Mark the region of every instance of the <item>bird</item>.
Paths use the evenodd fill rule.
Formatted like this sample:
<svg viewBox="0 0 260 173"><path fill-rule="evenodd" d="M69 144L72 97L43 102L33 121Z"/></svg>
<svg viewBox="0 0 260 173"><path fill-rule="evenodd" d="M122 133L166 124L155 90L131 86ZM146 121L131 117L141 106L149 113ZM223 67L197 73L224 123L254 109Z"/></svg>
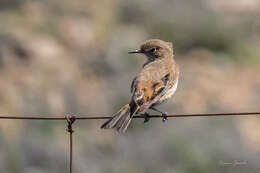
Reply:
<svg viewBox="0 0 260 173"><path fill-rule="evenodd" d="M136 50L128 52L130 54L144 54L146 57L146 62L143 64L141 72L133 79L131 86L131 94L132 94L130 102L124 106L100 127L103 129L114 129L121 133L125 133L134 115L139 115L144 117L144 122L148 122L150 116L147 112L149 109L158 112L162 115L162 120L164 123L167 119L167 113L159 110L156 107L164 102L173 96L176 91L178 85L179 73L179 67L175 61L174 56L173 44L159 39L150 39L141 44L140 48Z"/></svg>

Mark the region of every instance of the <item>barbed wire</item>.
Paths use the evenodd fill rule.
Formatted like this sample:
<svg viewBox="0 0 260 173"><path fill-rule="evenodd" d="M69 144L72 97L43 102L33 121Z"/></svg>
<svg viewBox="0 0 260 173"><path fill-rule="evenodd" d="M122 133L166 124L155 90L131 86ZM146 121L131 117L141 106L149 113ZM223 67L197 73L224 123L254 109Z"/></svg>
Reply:
<svg viewBox="0 0 260 173"><path fill-rule="evenodd" d="M73 137L72 135L74 131L73 132L72 124L77 120L95 120L108 119L112 117L110 116L99 116L97 115L93 116L87 115L77 116L68 114L64 117L60 117L50 116L49 117L45 116L41 116L37 115L33 116L16 116L18 115L10 116L6 116L8 115L1 116L0 114L0 119L13 120L66 120L67 122L67 132L69 132L70 137L69 144L70 148L69 155L70 164L69 169L70 173L72 173L73 164ZM174 114L165 116L165 117L170 118L190 117L202 117L221 116L243 116L256 115L260 115L260 112L234 112L230 113L220 113L200 114ZM162 118L162 115L149 115L149 118ZM146 118L143 116L137 116L139 115L132 117L135 118Z"/></svg>

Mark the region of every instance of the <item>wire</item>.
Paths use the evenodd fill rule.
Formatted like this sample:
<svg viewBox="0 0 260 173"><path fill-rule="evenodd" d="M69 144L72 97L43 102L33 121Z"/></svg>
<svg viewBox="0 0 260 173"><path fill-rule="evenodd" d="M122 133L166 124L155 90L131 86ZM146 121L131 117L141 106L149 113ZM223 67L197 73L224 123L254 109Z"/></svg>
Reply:
<svg viewBox="0 0 260 173"><path fill-rule="evenodd" d="M238 112L234 113L219 113L201 114L175 114L165 116L168 118L189 117L199 117L218 116L243 116L256 115L260 115L260 112ZM66 117L50 117L32 116L1 116L0 114L0 119L6 119L29 120L66 120ZM78 115L80 116L75 116L75 119L80 120L91 120L104 119L108 119L112 117L110 116L95 116L81 115L83 116ZM162 118L162 116L160 115L151 115L148 117L153 118ZM132 117L134 118L145 118L142 116L137 116L139 115Z"/></svg>
<svg viewBox="0 0 260 173"><path fill-rule="evenodd" d="M70 168L70 173L72 173L72 169L73 157L73 135L72 135L74 131L73 130L72 125L75 121L75 119L76 121L75 116L71 115L67 114L69 115L66 115L65 119L67 120L67 132L69 132L70 136L70 143L69 141L70 147L70 155L69 153L70 157L70 166L69 170Z"/></svg>

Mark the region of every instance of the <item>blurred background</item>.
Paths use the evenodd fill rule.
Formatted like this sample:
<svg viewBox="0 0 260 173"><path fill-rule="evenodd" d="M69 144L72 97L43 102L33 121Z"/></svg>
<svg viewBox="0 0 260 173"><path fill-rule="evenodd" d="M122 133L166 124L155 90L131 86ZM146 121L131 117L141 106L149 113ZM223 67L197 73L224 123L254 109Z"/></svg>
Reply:
<svg viewBox="0 0 260 173"><path fill-rule="evenodd" d="M260 111L260 2L256 0L185 0L179 1L133 0L129 1L109 0L98 1L84 0L0 0L0 115L64 116L67 112L77 115L111 115L130 100L130 83L146 59L140 55L128 55L127 51L135 49L146 39L157 38L173 42L175 50L175 58L181 69L179 85L174 98L160 108L170 113L206 113ZM100 125L105 121L76 121L74 127L74 173L88 172L95 173L184 173L250 172L255 173L260 172L260 119L255 116L242 117L174 118L163 124L160 119L153 119L145 125L141 119L135 119L126 134L120 135L112 131L101 130ZM69 140L66 131L66 122L40 121L0 120L0 171L8 173L48 173L68 172ZM248 164L232 166L224 163L233 163L237 160Z"/></svg>

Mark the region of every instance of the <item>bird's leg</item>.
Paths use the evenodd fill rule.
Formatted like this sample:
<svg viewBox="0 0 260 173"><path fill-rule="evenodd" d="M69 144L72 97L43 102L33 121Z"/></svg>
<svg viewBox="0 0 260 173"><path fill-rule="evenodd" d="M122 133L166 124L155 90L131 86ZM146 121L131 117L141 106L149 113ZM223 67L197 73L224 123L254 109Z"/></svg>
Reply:
<svg viewBox="0 0 260 173"><path fill-rule="evenodd" d="M148 108L150 109L157 112L161 113L162 118L163 117L162 121L165 122L166 122L167 118L167 114L168 116L167 112L163 112L153 107Z"/></svg>
<svg viewBox="0 0 260 173"><path fill-rule="evenodd" d="M146 112L143 114L140 115L144 117L144 123L147 123L150 119L150 115Z"/></svg>

